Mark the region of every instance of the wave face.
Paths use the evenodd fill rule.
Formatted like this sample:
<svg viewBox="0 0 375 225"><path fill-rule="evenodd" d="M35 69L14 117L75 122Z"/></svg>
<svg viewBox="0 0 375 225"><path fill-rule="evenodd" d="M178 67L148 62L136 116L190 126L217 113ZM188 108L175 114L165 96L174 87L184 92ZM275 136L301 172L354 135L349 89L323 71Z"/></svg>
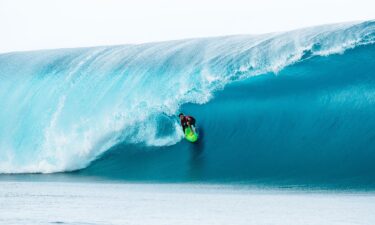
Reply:
<svg viewBox="0 0 375 225"><path fill-rule="evenodd" d="M373 116L375 112L375 21L330 25L287 32L253 36L236 36L176 41L147 44L0 54L0 173L45 173L81 170L75 174L134 180L153 180L200 181L219 180L244 181L255 179L282 177L286 179L296 177L308 180L314 177L337 179L361 178L372 181L375 177L375 120ZM200 143L193 145L182 140L183 135L175 115L181 110L196 117L202 137Z"/></svg>

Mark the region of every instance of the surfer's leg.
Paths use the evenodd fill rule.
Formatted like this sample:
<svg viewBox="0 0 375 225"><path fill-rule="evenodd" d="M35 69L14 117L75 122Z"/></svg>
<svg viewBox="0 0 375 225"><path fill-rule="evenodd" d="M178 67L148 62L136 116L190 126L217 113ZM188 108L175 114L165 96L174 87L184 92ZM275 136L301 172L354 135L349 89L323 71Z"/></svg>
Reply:
<svg viewBox="0 0 375 225"><path fill-rule="evenodd" d="M191 123L193 124L189 124L189 126L192 132L195 133L196 131L195 127L195 123Z"/></svg>
<svg viewBox="0 0 375 225"><path fill-rule="evenodd" d="M191 130L194 132L192 133L196 133L196 129L194 125L191 125Z"/></svg>
<svg viewBox="0 0 375 225"><path fill-rule="evenodd" d="M190 126L192 131L194 132L192 133L196 133L195 123L195 119L194 118L191 122Z"/></svg>

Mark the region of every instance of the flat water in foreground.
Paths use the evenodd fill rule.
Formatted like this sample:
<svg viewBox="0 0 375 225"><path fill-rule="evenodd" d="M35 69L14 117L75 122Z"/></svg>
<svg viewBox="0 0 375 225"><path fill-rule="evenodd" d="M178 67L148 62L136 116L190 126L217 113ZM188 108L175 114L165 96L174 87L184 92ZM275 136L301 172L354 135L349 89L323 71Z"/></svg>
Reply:
<svg viewBox="0 0 375 225"><path fill-rule="evenodd" d="M305 225L314 224L357 224L366 225L375 224L375 192L350 192L266 189L250 188L238 186L175 184L145 184L103 183L43 182L1 181L0 186L0 224L12 225L17 224L122 224L206 224L237 224L255 225L270 224Z"/></svg>

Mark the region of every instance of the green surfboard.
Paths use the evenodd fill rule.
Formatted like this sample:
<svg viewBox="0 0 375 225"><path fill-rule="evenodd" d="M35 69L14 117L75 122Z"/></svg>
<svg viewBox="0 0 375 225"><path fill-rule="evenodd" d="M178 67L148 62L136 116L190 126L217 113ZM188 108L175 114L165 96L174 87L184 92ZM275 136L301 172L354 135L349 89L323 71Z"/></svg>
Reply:
<svg viewBox="0 0 375 225"><path fill-rule="evenodd" d="M199 136L197 132L193 133L190 128L191 127L187 127L185 130L185 139L191 142L196 142L198 140L198 136Z"/></svg>

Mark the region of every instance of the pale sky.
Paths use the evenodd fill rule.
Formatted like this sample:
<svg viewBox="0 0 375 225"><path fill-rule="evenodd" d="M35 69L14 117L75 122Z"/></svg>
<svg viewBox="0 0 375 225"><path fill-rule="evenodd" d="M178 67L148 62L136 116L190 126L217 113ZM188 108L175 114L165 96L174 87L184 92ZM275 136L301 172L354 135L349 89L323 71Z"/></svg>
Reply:
<svg viewBox="0 0 375 225"><path fill-rule="evenodd" d="M375 19L375 0L216 0L136 0L132 1L124 0L0 0L0 53L27 50L108 45L151 42L199 37L218 36L236 34L255 34L287 30L309 26L330 23Z"/></svg>

